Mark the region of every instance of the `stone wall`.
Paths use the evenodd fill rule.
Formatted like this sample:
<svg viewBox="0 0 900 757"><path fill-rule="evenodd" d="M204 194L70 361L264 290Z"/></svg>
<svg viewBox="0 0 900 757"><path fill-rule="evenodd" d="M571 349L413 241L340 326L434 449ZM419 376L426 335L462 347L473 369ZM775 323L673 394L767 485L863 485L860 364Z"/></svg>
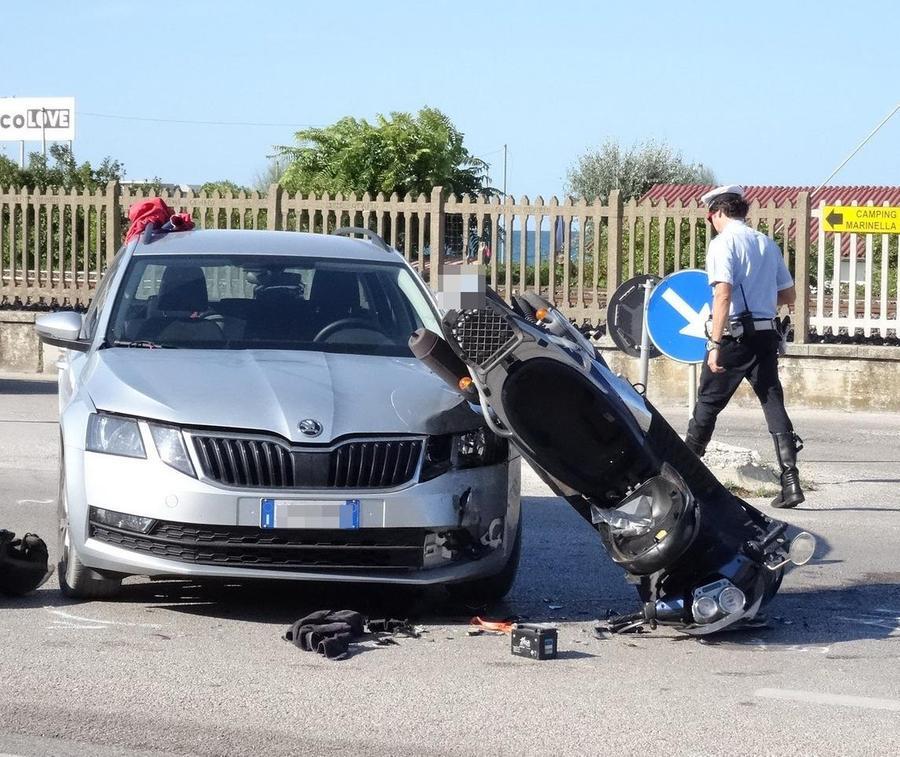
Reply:
<svg viewBox="0 0 900 757"><path fill-rule="evenodd" d="M853 410L875 410L900 411L900 350L888 346L821 345L791 345L786 356L782 358L780 371L788 406ZM54 372L59 349L41 344L34 331L35 312L0 311L0 371L29 373ZM651 361L648 382L648 398L656 404L687 404L689 367L661 357ZM608 344L600 347L601 353L613 369L633 381L638 380L639 363ZM739 389L732 401L742 406L754 406L758 402L746 382Z"/></svg>
<svg viewBox="0 0 900 757"><path fill-rule="evenodd" d="M821 345L791 345L779 364L788 407L827 408L831 409L900 411L900 350L888 346ZM661 357L650 361L647 397L656 404L687 404L689 367ZM639 362L612 347L602 347L601 352L612 368L634 382L639 377ZM738 390L732 402L740 406L758 406L758 401L746 381Z"/></svg>

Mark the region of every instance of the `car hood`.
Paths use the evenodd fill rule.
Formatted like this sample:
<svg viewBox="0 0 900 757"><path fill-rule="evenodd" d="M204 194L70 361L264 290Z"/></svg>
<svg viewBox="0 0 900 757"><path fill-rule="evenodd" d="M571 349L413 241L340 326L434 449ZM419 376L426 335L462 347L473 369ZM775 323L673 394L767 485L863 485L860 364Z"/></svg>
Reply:
<svg viewBox="0 0 900 757"><path fill-rule="evenodd" d="M96 351L85 368L83 384L97 410L165 421L180 425L268 431L297 442L324 443L348 434L408 433L419 434L447 433L477 427L482 417L415 359L293 351L156 350L132 348L115 348ZM299 432L298 422L311 418L322 424L323 432L313 439Z"/></svg>

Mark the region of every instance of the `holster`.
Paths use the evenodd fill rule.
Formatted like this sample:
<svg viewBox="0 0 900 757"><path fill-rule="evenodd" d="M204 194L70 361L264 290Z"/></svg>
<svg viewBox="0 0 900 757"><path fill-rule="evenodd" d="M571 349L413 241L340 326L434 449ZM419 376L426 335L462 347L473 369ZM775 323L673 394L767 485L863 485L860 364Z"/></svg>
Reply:
<svg viewBox="0 0 900 757"><path fill-rule="evenodd" d="M740 341L746 338L751 338L755 335L756 331L753 314L749 311L743 311L730 320L731 334ZM737 324L740 334L736 336L734 324Z"/></svg>

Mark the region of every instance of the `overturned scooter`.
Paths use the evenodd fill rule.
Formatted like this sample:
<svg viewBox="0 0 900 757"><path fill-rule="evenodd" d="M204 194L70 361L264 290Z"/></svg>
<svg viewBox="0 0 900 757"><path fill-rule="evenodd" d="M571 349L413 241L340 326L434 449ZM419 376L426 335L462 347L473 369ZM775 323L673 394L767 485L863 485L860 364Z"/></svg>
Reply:
<svg viewBox="0 0 900 757"><path fill-rule="evenodd" d="M622 631L664 623L694 636L747 625L778 591L786 565L808 563L815 549L815 538L805 531L788 538L788 525L771 519L725 489L652 406L626 380L614 374L587 339L556 309L534 293L516 297L512 308L490 290L481 307L448 313L442 322L443 337L420 329L409 341L414 354L455 389L480 406L487 424L515 444L541 478L596 527L611 558L634 577L643 606L639 611L609 619L609 630Z"/></svg>

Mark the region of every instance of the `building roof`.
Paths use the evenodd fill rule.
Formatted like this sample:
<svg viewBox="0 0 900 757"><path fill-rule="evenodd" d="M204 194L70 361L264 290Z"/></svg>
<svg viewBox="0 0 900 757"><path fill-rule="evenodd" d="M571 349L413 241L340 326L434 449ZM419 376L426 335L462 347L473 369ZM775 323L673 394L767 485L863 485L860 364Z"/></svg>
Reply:
<svg viewBox="0 0 900 757"><path fill-rule="evenodd" d="M812 206L856 203L864 205L871 201L875 206L886 202L892 205L900 205L900 186L827 186L821 188L810 198ZM693 200L699 201L700 197L715 186L706 184L656 184L640 198L640 202L649 201L655 205L663 200L669 205L680 199L685 204ZM787 201L793 202L798 194L803 191L811 193L815 190L816 186L781 186L760 185L756 186L745 186L745 193L749 203L758 200L763 207L773 201L780 207Z"/></svg>
<svg viewBox="0 0 900 757"><path fill-rule="evenodd" d="M778 208L793 203L800 192L810 192L811 209L815 209L823 205L871 204L876 205L888 204L893 206L900 205L900 186L824 186L814 193L815 186L783 186L758 185L744 187L748 202L758 201L762 209L774 203ZM708 184L656 184L640 198L640 203L647 201L656 206L664 201L668 207L679 200L687 207L699 202L701 196L716 186ZM819 220L814 213L810 219L809 230L811 240L817 240L819 232ZM843 234L841 241L841 258L850 258L850 234ZM794 223L790 223L789 238L793 239L795 235Z"/></svg>

